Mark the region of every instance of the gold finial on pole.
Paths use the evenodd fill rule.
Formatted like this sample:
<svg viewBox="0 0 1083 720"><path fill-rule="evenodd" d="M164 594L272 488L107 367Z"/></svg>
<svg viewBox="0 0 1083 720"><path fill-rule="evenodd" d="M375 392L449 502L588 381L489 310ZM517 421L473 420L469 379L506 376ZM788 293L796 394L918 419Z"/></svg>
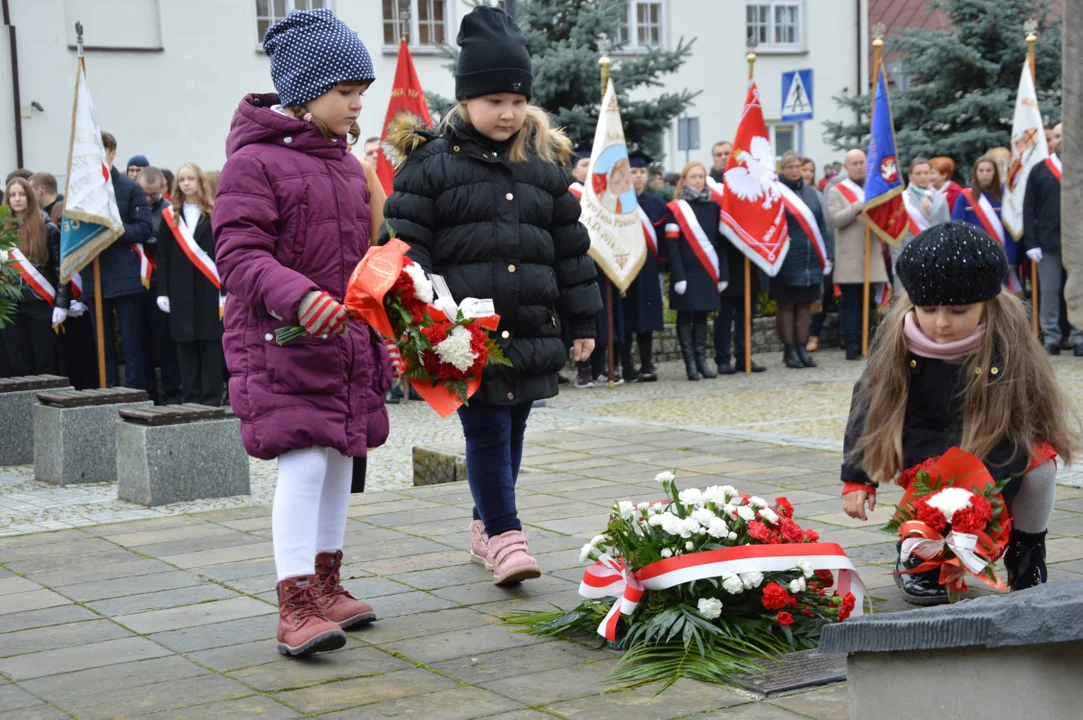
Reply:
<svg viewBox="0 0 1083 720"><path fill-rule="evenodd" d="M603 100L606 92L609 78L609 68L611 61L609 54L611 43L606 33L600 33L598 41L598 48L601 55L598 62L600 67L601 85L601 92Z"/></svg>
<svg viewBox="0 0 1083 720"><path fill-rule="evenodd" d="M1027 33L1025 40L1028 46L1028 62L1032 75L1032 80L1036 81L1036 62L1035 45L1038 38L1037 34L1038 24L1036 20L1032 18L1024 22L1024 32Z"/></svg>
<svg viewBox="0 0 1083 720"><path fill-rule="evenodd" d="M748 63L748 79L751 80L753 79L754 69L754 65L756 61L757 57L756 53L750 52L746 55L746 59Z"/></svg>

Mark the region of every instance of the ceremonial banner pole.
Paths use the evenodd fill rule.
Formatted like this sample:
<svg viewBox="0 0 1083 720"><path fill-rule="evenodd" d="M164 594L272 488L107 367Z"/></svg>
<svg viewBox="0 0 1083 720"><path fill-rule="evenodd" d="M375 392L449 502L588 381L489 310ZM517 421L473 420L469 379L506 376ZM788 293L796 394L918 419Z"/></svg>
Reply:
<svg viewBox="0 0 1083 720"><path fill-rule="evenodd" d="M612 281L606 276L606 317L607 339L607 371L608 387L613 389L614 385L615 360L614 355L615 350L614 325ZM599 109L599 116L606 112L605 100L608 84L610 59L608 55L608 43L603 41L602 55L599 61L601 81L601 99Z"/></svg>
<svg viewBox="0 0 1083 720"><path fill-rule="evenodd" d="M868 352L870 315L869 310L870 302L871 227L870 222L866 217L865 226L864 249L863 317L862 334L862 356L867 357ZM875 110L876 98L875 88L879 74L883 42L882 35L882 26L878 24L874 31L875 37L873 42L874 54L874 60L872 106L870 113L870 133L872 125L872 115Z"/></svg>
<svg viewBox="0 0 1083 720"><path fill-rule="evenodd" d="M1031 290L1032 312L1032 324L1034 335L1039 336L1039 306L1038 275L1038 264L1031 259ZM1028 62L1035 88L1036 95L1036 67L1035 44L1037 39L1036 30L1036 24L1032 21L1028 21L1026 41L1028 46Z"/></svg>
<svg viewBox="0 0 1083 720"><path fill-rule="evenodd" d="M744 329L745 363L746 375L750 375L752 371L751 351L752 329L751 277L751 262L747 254L744 259ZM752 83L754 72L754 64L757 57L754 52L749 52L746 57L748 64L748 81Z"/></svg>

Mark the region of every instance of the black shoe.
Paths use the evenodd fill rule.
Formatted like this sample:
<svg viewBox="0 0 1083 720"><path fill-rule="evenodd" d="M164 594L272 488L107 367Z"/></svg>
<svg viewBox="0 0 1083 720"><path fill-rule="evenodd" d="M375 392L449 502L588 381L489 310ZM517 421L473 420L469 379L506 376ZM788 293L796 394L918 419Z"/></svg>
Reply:
<svg viewBox="0 0 1083 720"><path fill-rule="evenodd" d="M707 350L706 346L707 336L707 324L706 322L693 325L693 337L695 360L697 369L700 375L706 379L716 379L718 375L716 371L710 367L710 363L707 360Z"/></svg>
<svg viewBox="0 0 1083 720"><path fill-rule="evenodd" d="M1078 343L1073 346L1073 355L1076 357L1083 357L1083 343Z"/></svg>
<svg viewBox="0 0 1083 720"><path fill-rule="evenodd" d="M787 343L784 347L784 351L783 358L785 366L792 369L804 369L805 366L801 360L798 354L796 345L792 343Z"/></svg>
<svg viewBox="0 0 1083 720"><path fill-rule="evenodd" d="M1012 591L1023 590L1047 582L1047 571L1045 563L1045 539L1047 532L1027 533L1014 529L1010 530L1009 543L1004 555L1004 562L1007 572L1008 584Z"/></svg>
<svg viewBox="0 0 1083 720"><path fill-rule="evenodd" d="M411 384L409 392L409 399L415 401L419 401L423 400L422 395L418 394Z"/></svg>
<svg viewBox="0 0 1083 720"><path fill-rule="evenodd" d="M385 403L390 404L399 404L405 395L400 387L394 387L385 393Z"/></svg>
<svg viewBox="0 0 1083 720"><path fill-rule="evenodd" d="M585 366L578 368L577 377L575 384L575 389L587 389L595 387L589 366Z"/></svg>
<svg viewBox="0 0 1083 720"><path fill-rule="evenodd" d="M608 376L605 372L592 379L595 387L609 387L609 381ZM615 370L614 373L613 383L614 387L624 384L624 380L619 370Z"/></svg>
<svg viewBox="0 0 1083 720"><path fill-rule="evenodd" d="M905 601L911 604L922 606L927 606L944 604L950 601L945 587L939 584L939 568L919 573L897 574L893 576L897 585L903 592ZM900 555L896 563L896 573L917 567L924 562L919 556L913 554L905 563L901 558L901 541L897 545L897 551Z"/></svg>
<svg viewBox="0 0 1083 720"><path fill-rule="evenodd" d="M623 374L624 382L629 383L633 383L639 381L642 374L633 367L624 369Z"/></svg>
<svg viewBox="0 0 1083 720"><path fill-rule="evenodd" d="M1046 352L1051 356L1060 355L1061 350L1058 343L1046 343L1045 348Z"/></svg>
<svg viewBox="0 0 1083 720"><path fill-rule="evenodd" d="M746 372L743 356L743 353L734 363L735 372L740 373ZM751 373L760 373L764 372L768 369L752 360L751 365Z"/></svg>
<svg viewBox="0 0 1083 720"><path fill-rule="evenodd" d="M545 408L547 405L546 401L542 399L532 401L532 408Z"/></svg>
<svg viewBox="0 0 1083 720"><path fill-rule="evenodd" d="M566 385L571 383L571 379L562 373L558 373L558 385Z"/></svg>
<svg viewBox="0 0 1083 720"><path fill-rule="evenodd" d="M717 365L719 374L724 375L731 375L736 374L737 371L733 365L728 362L724 364L720 363Z"/></svg>
<svg viewBox="0 0 1083 720"><path fill-rule="evenodd" d="M813 359L807 349L806 344L802 343L796 344L796 347L798 356L804 367L809 368L817 367L817 363Z"/></svg>
<svg viewBox="0 0 1083 720"><path fill-rule="evenodd" d="M845 350L845 356L846 360L850 361L854 361L862 359L861 351L859 349L847 347Z"/></svg>
<svg viewBox="0 0 1083 720"><path fill-rule="evenodd" d="M641 383L654 382L658 382L658 376L656 370L653 366L644 366L641 370L636 381Z"/></svg>

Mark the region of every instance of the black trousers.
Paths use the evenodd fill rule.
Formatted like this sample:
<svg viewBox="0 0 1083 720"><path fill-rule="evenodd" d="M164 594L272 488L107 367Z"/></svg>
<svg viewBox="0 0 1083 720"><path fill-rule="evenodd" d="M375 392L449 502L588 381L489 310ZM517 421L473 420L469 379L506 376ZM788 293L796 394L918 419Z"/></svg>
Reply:
<svg viewBox="0 0 1083 720"><path fill-rule="evenodd" d="M91 309L79 318L69 317L64 324L66 332L59 336L61 355L62 374L67 376L75 389L80 390L99 388L96 336L93 323L90 317Z"/></svg>
<svg viewBox="0 0 1083 720"><path fill-rule="evenodd" d="M147 376L148 392L153 401L158 402L158 389L154 369L156 360L161 373L162 386L161 391L167 404L181 403L181 385L177 351L170 336L169 317L158 308L156 303L157 291L153 284L151 290L142 294L145 321L144 336L145 343L144 352L147 362Z"/></svg>
<svg viewBox="0 0 1083 720"><path fill-rule="evenodd" d="M177 342L176 347L178 356L183 400L187 403L193 403L214 406L220 406L224 389L223 370L223 351L221 341L207 341Z"/></svg>
<svg viewBox="0 0 1083 720"><path fill-rule="evenodd" d="M58 374L57 353L57 337L52 328L52 310L46 302L33 298L26 298L19 302L11 323L2 329L4 345L14 376Z"/></svg>

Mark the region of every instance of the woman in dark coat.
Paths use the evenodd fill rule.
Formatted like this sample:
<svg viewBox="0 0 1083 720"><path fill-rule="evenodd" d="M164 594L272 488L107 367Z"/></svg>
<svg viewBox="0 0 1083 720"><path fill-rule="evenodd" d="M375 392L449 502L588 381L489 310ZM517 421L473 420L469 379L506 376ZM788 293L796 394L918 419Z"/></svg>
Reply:
<svg viewBox="0 0 1083 720"><path fill-rule="evenodd" d="M806 348L810 329L812 304L821 300L824 276L831 272L832 241L827 231L822 208L814 188L803 181L800 157L792 151L786 151L781 158L782 172L780 178L787 201L786 212L789 248L778 274L770 282L770 297L778 303L776 318L779 335L784 345L784 362L787 367L796 369L816 366Z"/></svg>
<svg viewBox="0 0 1083 720"><path fill-rule="evenodd" d="M194 163L179 167L172 193L173 203L158 229L158 307L169 315L170 335L177 349L184 402L220 406L224 388L223 327L220 311L222 294L206 274L212 267L215 276L215 239L212 232L212 196L201 169ZM180 243L186 233L206 256L200 257L191 247L187 253ZM195 262L188 252L196 255Z"/></svg>
<svg viewBox="0 0 1083 720"><path fill-rule="evenodd" d="M720 309L719 293L725 289L729 278L724 250L726 244L719 231L720 207L711 198L710 191L706 184L707 172L702 164L695 162L686 165L676 186L673 200L667 206L669 213L666 222L666 253L670 266L670 307L678 312L677 331L688 380L717 377L717 373L709 366L706 357L707 315Z"/></svg>

